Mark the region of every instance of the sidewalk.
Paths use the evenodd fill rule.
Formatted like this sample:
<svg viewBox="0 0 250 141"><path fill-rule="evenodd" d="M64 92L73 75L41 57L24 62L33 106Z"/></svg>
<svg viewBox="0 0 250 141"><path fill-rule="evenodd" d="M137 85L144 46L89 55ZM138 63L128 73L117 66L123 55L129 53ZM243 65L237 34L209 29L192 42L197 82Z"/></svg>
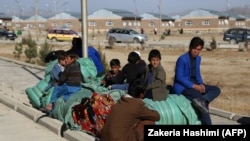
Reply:
<svg viewBox="0 0 250 141"><path fill-rule="evenodd" d="M0 132L0 140L3 141L30 141L65 141L67 140L55 134L46 128L44 127L39 124L37 124L23 115L11 109L5 105L4 104L0 103L0 127L1 125Z"/></svg>
<svg viewBox="0 0 250 141"><path fill-rule="evenodd" d="M67 130L61 134L62 127L62 123L58 120L48 117L44 116L44 113L33 108L30 103L25 92L25 88L32 87L40 81L44 76L44 68L28 64L21 62L16 62L8 61L8 59L0 57L0 75L1 73L0 82L0 127L1 125L0 134L0 140L11 140L15 141L17 137L21 141L37 140L41 140L48 141L53 140L86 141L94 141L95 138L83 132L77 131L73 131ZM5 131L1 133L1 130L5 130L5 128L9 130L9 132ZM47 137L46 132L51 132ZM21 66L15 63L24 64ZM43 136L42 138L40 135L40 131ZM5 133L14 133L10 135ZM24 134L17 134L19 132ZM5 120L9 118L11 120ZM36 137L39 139L34 139ZM60 136L63 135L63 138ZM41 130L37 131L41 128ZM44 134L42 132L45 132Z"/></svg>

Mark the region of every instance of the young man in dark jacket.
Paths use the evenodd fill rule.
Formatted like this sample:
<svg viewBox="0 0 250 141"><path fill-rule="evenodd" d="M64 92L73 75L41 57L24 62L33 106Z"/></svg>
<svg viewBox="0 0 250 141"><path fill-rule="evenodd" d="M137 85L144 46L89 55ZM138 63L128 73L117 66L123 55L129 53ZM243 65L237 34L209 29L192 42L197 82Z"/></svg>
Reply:
<svg viewBox="0 0 250 141"><path fill-rule="evenodd" d="M197 108L199 114L202 122L202 124L208 125L212 125L211 119L209 113L209 106L208 108L209 103L213 101L220 94L221 90L216 86L205 84L203 81L200 70L201 56L199 55L202 50L204 46L204 41L199 37L195 37L190 41L189 50L189 51L185 53L178 58L176 63L175 74L173 89L174 93L179 94L183 94L186 98L190 100L195 108Z"/></svg>

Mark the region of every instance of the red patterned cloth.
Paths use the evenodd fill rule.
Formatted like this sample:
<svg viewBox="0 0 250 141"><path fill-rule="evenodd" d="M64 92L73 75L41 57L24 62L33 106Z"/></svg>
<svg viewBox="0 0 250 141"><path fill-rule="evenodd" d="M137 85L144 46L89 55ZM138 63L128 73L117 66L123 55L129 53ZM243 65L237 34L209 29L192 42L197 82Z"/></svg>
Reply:
<svg viewBox="0 0 250 141"><path fill-rule="evenodd" d="M95 93L94 92L91 98L83 98L80 104L74 106L73 109L72 114L74 122L82 127L82 130L84 130L94 135L95 136L100 137L102 126L103 128L106 118L111 110L111 108L115 103L111 96L107 94L102 94L102 95Z"/></svg>

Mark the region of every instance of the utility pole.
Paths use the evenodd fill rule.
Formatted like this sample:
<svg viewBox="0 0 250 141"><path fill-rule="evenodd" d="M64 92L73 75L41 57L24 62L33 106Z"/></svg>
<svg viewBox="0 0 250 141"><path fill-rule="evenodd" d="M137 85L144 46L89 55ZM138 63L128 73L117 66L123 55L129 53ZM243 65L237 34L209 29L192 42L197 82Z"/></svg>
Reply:
<svg viewBox="0 0 250 141"><path fill-rule="evenodd" d="M162 17L162 0L159 0L159 13L160 17L159 24L159 34L161 38L161 31Z"/></svg>
<svg viewBox="0 0 250 141"><path fill-rule="evenodd" d="M19 30L21 30L21 26L20 15L20 9L21 5L20 7L21 3L20 5L20 0L15 0L18 5L18 16L19 26Z"/></svg>
<svg viewBox="0 0 250 141"><path fill-rule="evenodd" d="M87 23L88 22L87 19L87 0L81 0L81 19L82 19L81 23L82 39L82 53L84 58L87 58L88 56L88 39L87 34L88 30Z"/></svg>
<svg viewBox="0 0 250 141"><path fill-rule="evenodd" d="M35 17L36 27L35 32L36 30L36 39L38 42L38 31L39 27L37 19L38 15L38 1L40 0L35 0Z"/></svg>
<svg viewBox="0 0 250 141"><path fill-rule="evenodd" d="M57 0L53 0L55 8L54 7L55 11L54 16L58 15L57 14ZM57 28L57 20L54 20L53 28L54 27L56 26ZM55 18L56 18L56 17L55 16Z"/></svg>
<svg viewBox="0 0 250 141"><path fill-rule="evenodd" d="M138 12L136 4L136 2L137 1L133 0L135 8L135 23L134 21L135 25L134 25L136 28L137 24L137 20L136 19Z"/></svg>

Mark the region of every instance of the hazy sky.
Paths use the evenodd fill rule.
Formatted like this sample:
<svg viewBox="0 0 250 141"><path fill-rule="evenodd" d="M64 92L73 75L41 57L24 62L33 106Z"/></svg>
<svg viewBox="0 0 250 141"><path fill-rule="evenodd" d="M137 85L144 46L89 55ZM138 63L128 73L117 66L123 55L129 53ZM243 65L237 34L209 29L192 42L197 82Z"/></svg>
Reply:
<svg viewBox="0 0 250 141"><path fill-rule="evenodd" d="M136 13L141 14L145 12L159 12L159 5L160 1L161 1L162 13L168 15L174 13L179 13L188 10L193 10L198 8L202 8L220 11L226 11L227 7L227 3L229 8L240 6L250 6L250 0L91 0L87 0L88 8L89 13L93 13L92 12L102 8L118 9L122 9L130 11ZM42 13L49 13L57 11L72 11L76 12L81 10L81 0L4 0L0 0L0 12L10 13L12 14L17 13L19 2L21 9L25 12L34 13L35 2L38 1L38 7Z"/></svg>

